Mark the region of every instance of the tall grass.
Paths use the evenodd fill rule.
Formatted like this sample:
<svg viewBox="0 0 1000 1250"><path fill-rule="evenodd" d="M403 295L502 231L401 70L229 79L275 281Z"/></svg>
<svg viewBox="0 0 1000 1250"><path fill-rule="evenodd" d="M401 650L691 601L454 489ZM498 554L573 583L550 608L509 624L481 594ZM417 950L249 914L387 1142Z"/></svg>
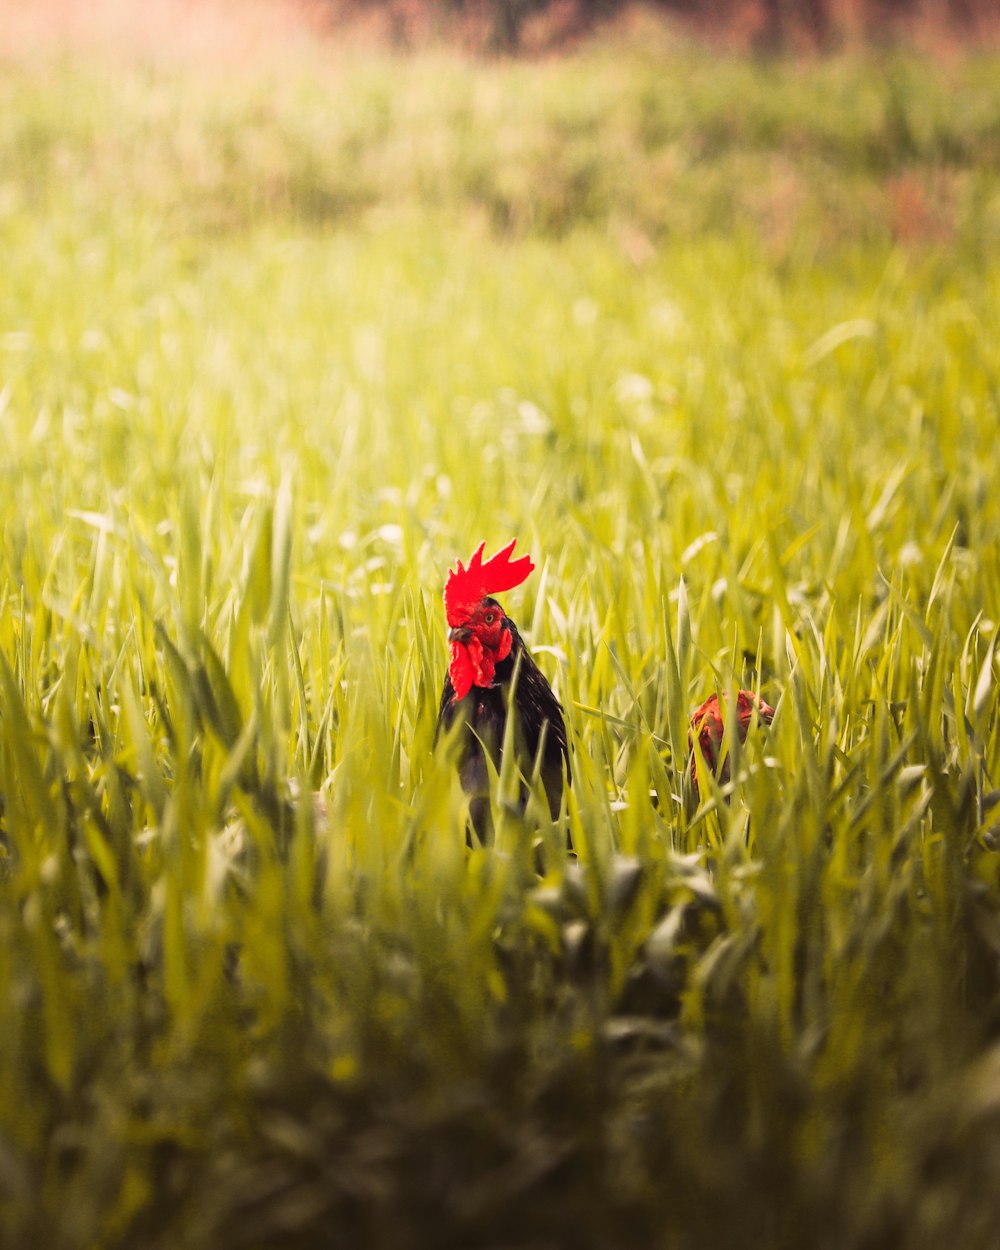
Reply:
<svg viewBox="0 0 1000 1250"><path fill-rule="evenodd" d="M860 102L887 89L870 65L764 71L609 59L529 70L414 61L270 83L152 71L101 84L77 67L9 70L3 83L0 326L4 506L0 574L0 786L4 856L0 899L0 1227L5 1243L53 1246L882 1246L993 1245L997 1218L1000 971L997 430L995 76L907 64L894 121L873 159ZM446 654L440 587L453 558L516 535L539 569L507 602L564 702L572 734L574 783L559 825L506 813L498 848L466 851L458 783L431 747ZM773 727L740 749L729 793L707 781L697 806L688 780L686 718L707 692L751 685L778 707ZM945 233L906 237L858 205L892 206L894 170L965 187ZM740 213L779 166L808 199L777 236L769 214ZM860 205L810 181L824 143L840 148ZM641 146L631 123L641 107L665 133ZM567 178L564 165L578 151L597 182ZM513 177L507 211L478 213ZM532 151L553 179L531 181Z"/></svg>

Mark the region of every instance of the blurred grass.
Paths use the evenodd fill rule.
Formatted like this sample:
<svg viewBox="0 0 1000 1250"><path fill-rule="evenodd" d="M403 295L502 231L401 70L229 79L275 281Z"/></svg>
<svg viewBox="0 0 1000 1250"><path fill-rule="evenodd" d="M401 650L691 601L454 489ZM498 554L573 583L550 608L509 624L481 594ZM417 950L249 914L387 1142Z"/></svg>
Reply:
<svg viewBox="0 0 1000 1250"><path fill-rule="evenodd" d="M0 1237L50 1246L882 1246L993 1245L997 1218L1000 961L998 658L998 93L995 61L771 64L632 51L532 66L379 58L276 78L145 67L110 77L74 63L7 64L0 82L0 473L0 789L5 857L0 897ZM534 877L533 827L508 827L503 854L465 851L456 782L430 751L445 653L440 587L453 557L516 535L540 568L508 602L569 711L575 780L566 816L581 862L565 863L563 830L542 829L547 875ZM778 710L772 732L740 753L731 804L686 796L685 717L705 693L758 685Z"/></svg>
<svg viewBox="0 0 1000 1250"><path fill-rule="evenodd" d="M3 202L30 208L71 198L74 213L149 211L175 232L231 231L256 226L262 216L307 226L353 223L374 213L422 207L450 218L478 215L495 231L560 236L582 225L611 226L652 239L741 231L760 235L780 253L795 242L821 247L859 241L882 243L908 231L974 247L995 247L1000 227L995 172L1000 155L994 56L970 53L948 67L902 53L760 66L677 41L646 50L617 40L582 57L531 64L473 64L440 51L407 60L341 55L305 74L286 64L218 75L191 69L179 91L153 66L115 65L113 92L100 64L8 61L0 88Z"/></svg>

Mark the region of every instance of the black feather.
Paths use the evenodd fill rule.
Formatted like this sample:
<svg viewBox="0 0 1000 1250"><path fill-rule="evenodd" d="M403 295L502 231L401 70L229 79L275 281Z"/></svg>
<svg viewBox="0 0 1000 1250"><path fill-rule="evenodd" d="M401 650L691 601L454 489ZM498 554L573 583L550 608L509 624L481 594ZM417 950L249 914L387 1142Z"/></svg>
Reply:
<svg viewBox="0 0 1000 1250"><path fill-rule="evenodd" d="M446 677L442 693L435 739L451 730L457 721L464 721L465 729L459 736L457 765L463 789L470 797L470 817L479 838L485 841L492 835L489 794L489 775L484 748L498 773L501 766L507 711L515 668L520 660L513 700L517 718L513 729L520 773L530 777L544 732L540 776L553 820L561 808L564 774L567 784L571 779L567 734L562 709L546 679L529 654L514 622L504 617L513 638L509 656L496 664L494 683L489 687L472 686L466 697L457 700L450 677ZM522 802L527 798L526 790L522 786Z"/></svg>

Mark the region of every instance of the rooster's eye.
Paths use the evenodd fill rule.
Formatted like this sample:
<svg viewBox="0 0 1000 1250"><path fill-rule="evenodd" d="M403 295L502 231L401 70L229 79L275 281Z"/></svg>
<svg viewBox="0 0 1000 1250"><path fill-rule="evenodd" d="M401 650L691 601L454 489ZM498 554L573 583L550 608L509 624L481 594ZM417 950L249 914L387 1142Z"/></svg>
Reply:
<svg viewBox="0 0 1000 1250"><path fill-rule="evenodd" d="M484 615L483 620L486 625L492 625L495 620L495 614L493 611L489 611Z"/></svg>

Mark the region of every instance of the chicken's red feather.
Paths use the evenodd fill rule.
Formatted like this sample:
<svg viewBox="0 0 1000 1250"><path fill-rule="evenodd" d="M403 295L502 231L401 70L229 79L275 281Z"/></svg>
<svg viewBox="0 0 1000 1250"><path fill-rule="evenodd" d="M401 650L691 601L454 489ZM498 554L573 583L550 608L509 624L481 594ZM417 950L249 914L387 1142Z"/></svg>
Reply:
<svg viewBox="0 0 1000 1250"><path fill-rule="evenodd" d="M689 746L692 750L691 763L691 773L695 795L699 795L697 772L693 750L693 737L697 736L699 747L706 764L714 772L718 765L717 757L725 731L725 707L718 695L713 694L693 714L690 721ZM737 694L736 729L741 743L745 742L748 730L755 713L759 721L767 725L771 724L775 713L773 708L755 693L741 689ZM728 755L723 764L719 780L723 783L727 782L731 774Z"/></svg>

